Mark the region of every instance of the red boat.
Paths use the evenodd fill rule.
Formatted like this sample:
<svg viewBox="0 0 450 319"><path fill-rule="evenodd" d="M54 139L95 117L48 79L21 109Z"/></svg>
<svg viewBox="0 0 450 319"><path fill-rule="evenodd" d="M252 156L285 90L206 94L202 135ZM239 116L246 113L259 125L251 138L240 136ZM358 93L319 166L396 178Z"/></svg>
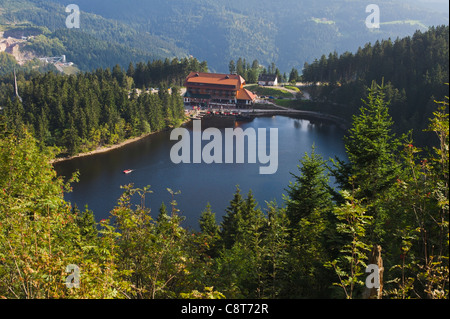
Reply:
<svg viewBox="0 0 450 319"><path fill-rule="evenodd" d="M134 171L129 169L128 170L124 170L123 173L125 174L129 174Z"/></svg>

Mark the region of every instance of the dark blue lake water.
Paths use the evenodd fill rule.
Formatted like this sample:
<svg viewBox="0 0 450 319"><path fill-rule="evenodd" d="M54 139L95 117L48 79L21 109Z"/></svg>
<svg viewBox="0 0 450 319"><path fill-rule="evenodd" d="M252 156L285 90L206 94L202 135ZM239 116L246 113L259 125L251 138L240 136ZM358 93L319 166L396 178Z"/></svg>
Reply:
<svg viewBox="0 0 450 319"><path fill-rule="evenodd" d="M219 224L238 184L244 196L250 189L262 208L266 208L265 201L275 200L279 205L283 204L282 195L292 179L290 172L298 173L297 165L306 152L310 153L312 145L316 146L316 151L326 159L335 157L346 158L343 140L344 131L333 124L313 124L308 120L280 116L255 118L252 122L236 123L244 130L250 127L256 129L265 128L269 137L269 128L278 128L278 171L271 175L259 175L260 163L228 164L173 164L170 157L170 150L177 141L170 141L170 131L154 134L134 143L109 152L55 164L58 175L69 176L77 169L80 173L80 181L73 185L73 192L66 195L66 200L76 203L81 210L86 204L95 214L97 221L109 217L109 213L114 207L123 190L119 186L131 183L136 187L152 186L153 194L147 196L147 206L151 208L155 217L162 202L170 206L171 197L166 188L181 192L176 198L181 215L186 218L183 227L198 229L198 219L209 201ZM134 169L130 175L123 174L124 169Z"/></svg>

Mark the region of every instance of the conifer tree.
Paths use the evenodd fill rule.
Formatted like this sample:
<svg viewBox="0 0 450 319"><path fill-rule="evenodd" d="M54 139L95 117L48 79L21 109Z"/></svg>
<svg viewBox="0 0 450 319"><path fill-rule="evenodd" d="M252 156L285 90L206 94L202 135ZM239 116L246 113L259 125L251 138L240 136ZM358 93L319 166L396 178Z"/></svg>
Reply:
<svg viewBox="0 0 450 319"><path fill-rule="evenodd" d="M387 188L395 180L398 175L398 165L396 157L400 143L393 133L392 128L393 123L388 111L389 101L385 101L385 88L383 84L380 86L374 82L368 92L367 101L363 101L364 105L360 110L360 114L354 117L353 124L349 135L345 139L345 144L348 157L352 167L352 175L354 178L356 188L360 188L360 198L365 197L369 199L375 198L378 194Z"/></svg>
<svg viewBox="0 0 450 319"><path fill-rule="evenodd" d="M231 248L237 240L237 238L241 231L240 227L242 218L243 200L239 186L236 186L236 191L233 198L230 203L226 210L226 213L221 224L221 233L220 231L221 240L225 248Z"/></svg>
<svg viewBox="0 0 450 319"><path fill-rule="evenodd" d="M201 233L205 237L205 242L204 242L207 247L205 252L209 256L213 258L217 256L218 247L217 245L219 241L220 237L220 228L216 221L215 213L211 209L211 205L208 203L205 210L201 214L199 221Z"/></svg>
<svg viewBox="0 0 450 319"><path fill-rule="evenodd" d="M265 276L263 286L264 292L264 296L272 299L280 297L284 297L283 293L289 288L286 287L292 287L293 282L289 280L288 272L289 254L289 221L286 215L285 208L277 207L277 203L271 202L267 204L267 217L264 230L264 237L262 246L264 247L264 258L265 262L264 266Z"/></svg>
<svg viewBox="0 0 450 319"><path fill-rule="evenodd" d="M315 211L330 211L332 206L331 195L329 188L329 179L326 171L325 162L320 155L316 153L314 144L310 155L305 154L301 161L301 165L297 165L301 175L290 174L294 177L294 182L290 182L285 199L287 208L287 215L290 221L290 227L293 229L297 228L299 223L302 218L306 218Z"/></svg>
<svg viewBox="0 0 450 319"><path fill-rule="evenodd" d="M289 281L296 284L285 286L283 294L299 297L311 296L310 288L314 287L314 296L321 296L328 287L328 275L323 265L330 256L327 245L329 239L333 234L333 227L331 214L333 207L332 198L328 183L329 179L326 171L325 162L318 153L317 155L314 144L310 155L306 153L300 161L302 165L298 165L300 175L291 174L296 181L291 182L287 191L289 195L285 197L286 205L286 213L289 223L290 240L289 244L289 261L287 267Z"/></svg>
<svg viewBox="0 0 450 319"><path fill-rule="evenodd" d="M392 131L393 122L389 114L389 101L385 101L385 86L374 83L368 91L367 100L363 100L363 105L360 110L360 114L354 116L353 123L349 131L349 135L345 137L345 143L346 151L349 161L347 165L338 167L338 180L345 183L340 185L342 189L351 192L355 191L354 197L367 206L368 214L374 218L372 229L367 231L374 244L382 244L385 233L383 226L393 207L393 198L390 193L395 182L401 174L399 160L399 148L401 144L399 140Z"/></svg>
<svg viewBox="0 0 450 319"><path fill-rule="evenodd" d="M202 233L212 237L214 237L218 236L219 232L219 227L216 222L215 216L215 212L214 214L211 209L211 205L208 203L205 210L201 214L199 222L201 231Z"/></svg>

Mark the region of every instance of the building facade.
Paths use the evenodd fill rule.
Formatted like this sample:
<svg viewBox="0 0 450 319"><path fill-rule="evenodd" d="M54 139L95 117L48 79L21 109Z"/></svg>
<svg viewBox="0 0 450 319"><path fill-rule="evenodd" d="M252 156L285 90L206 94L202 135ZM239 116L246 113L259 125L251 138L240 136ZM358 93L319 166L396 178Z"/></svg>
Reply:
<svg viewBox="0 0 450 319"><path fill-rule="evenodd" d="M258 84L261 86L277 86L278 84L278 79L276 75L272 74L261 74L258 79Z"/></svg>
<svg viewBox="0 0 450 319"><path fill-rule="evenodd" d="M184 96L184 101L186 106L197 106L211 108L251 108L256 99L256 95L244 88L245 81L240 75L232 74L205 73L197 72L191 72L188 76L185 81L186 92Z"/></svg>

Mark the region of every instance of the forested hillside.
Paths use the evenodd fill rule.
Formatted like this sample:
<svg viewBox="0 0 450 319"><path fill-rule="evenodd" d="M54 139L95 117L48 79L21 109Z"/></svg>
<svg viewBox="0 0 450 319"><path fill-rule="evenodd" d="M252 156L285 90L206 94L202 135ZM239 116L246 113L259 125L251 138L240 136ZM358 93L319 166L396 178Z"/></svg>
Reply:
<svg viewBox="0 0 450 319"><path fill-rule="evenodd" d="M182 208L176 205L176 192L169 190L173 197L170 207L162 205L158 212L147 209L144 198L159 201L151 196L151 188L136 189L131 185L124 186L124 192L108 219L96 223L92 210L81 211L64 200L64 193L71 189L58 177L49 162L54 155L39 148L36 140L26 133L16 135L6 130L2 120L0 143L0 298L121 298L132 299L155 298L359 298L372 296L365 286L366 264L377 262L373 257L383 257L382 298L449 298L449 271L448 132L448 99L435 105L436 110L428 126L430 136L437 139L439 147L427 152L417 147L411 139L402 141L391 135L392 123L386 104L384 88L373 84L359 112L345 141L349 163L326 161L313 149L300 160L298 172L293 172L292 182L286 181L288 193L283 204L268 203L261 207L255 201L251 191L245 195L237 188L221 222L216 221L213 207L207 206L199 221L201 231L195 232L182 228ZM67 79L72 85L67 90L92 82L94 89L111 79L106 71ZM45 82L33 80L36 97L44 83L68 84L65 80L48 74ZM72 281L67 273L68 264L77 267L81 277ZM330 176L335 176L342 190L338 194L328 187Z"/></svg>
<svg viewBox="0 0 450 319"><path fill-rule="evenodd" d="M442 2L436 6L418 0L409 2L387 0L377 1L380 8L381 28L376 30L366 28L365 19L370 14L365 12L367 1L357 0L348 0L330 1L326 0L312 1L287 0L277 1L262 0L230 1L206 0L150 0L118 1L100 0L95 1L81 0L76 1L82 11L91 12L123 22L141 32L146 32L170 41L190 54L201 60L207 60L211 70L226 73L230 59L245 58L249 61L256 59L265 67L274 61L282 73L289 72L292 67L301 68L305 62L311 62L317 57L335 50L340 53L347 51L354 51L365 43L383 39L402 37L413 34L418 29L425 31L428 26L448 23L448 3ZM64 0L52 0L56 2L66 4Z"/></svg>
<svg viewBox="0 0 450 319"><path fill-rule="evenodd" d="M186 51L180 49L171 42L146 32L138 32L135 28L120 22L106 19L101 16L84 12L81 17L82 21L80 29L67 29L65 23L68 15L65 11L65 6L48 1L28 0L0 0L0 24L14 29L16 25L18 29L29 26L41 26L40 36L30 40L26 48L35 52L39 56L47 56L66 55L68 61L74 62L82 71L89 71L99 68L111 68L117 64L125 68L131 60L134 63L156 59L176 57L180 58L187 57ZM18 32L17 36L29 35Z"/></svg>
<svg viewBox="0 0 450 319"><path fill-rule="evenodd" d="M427 139L421 132L429 124L424 119L429 118L434 110L434 99L441 99L448 94L448 87L444 84L449 82L449 26L440 26L431 28L428 32L417 32L412 36L394 40L390 39L367 44L359 49L354 53L347 52L339 55L335 52L324 55L310 64L305 64L302 80L309 82L320 82L328 84L310 89L313 99L331 105L333 114L355 114L359 107L360 101L364 96L364 87L370 86L372 81L385 82L389 88L387 93L391 101L390 113L396 123L395 130L398 133L414 129L414 133L420 144L428 144Z"/></svg>
<svg viewBox="0 0 450 319"><path fill-rule="evenodd" d="M367 3L361 0L320 1L308 2L293 0L285 0L281 3L269 1L230 1L196 0L192 1L178 0L169 2L160 0L144 1L108 1L104 0L90 1L81 0L77 2L81 11L81 30L65 30L65 20L68 14L64 11L66 2L61 0L1 0L0 24L23 23L49 28L49 39L59 39L69 59L80 65L82 70L90 70L100 67L111 67L117 63L126 68L124 56L136 63L153 59L193 56L208 61L211 71L226 72L228 68L228 61L242 57L250 61L257 60L265 67L274 62L284 74L293 67L300 69L305 62L311 63L316 57L336 51L340 54L346 51L353 51L368 42L411 35L417 30L425 31L429 25L448 24L448 14L441 11L445 4L425 4L419 0L406 3L384 0L380 2L381 28L376 30L369 29L363 24L368 15L365 11ZM93 47L94 53L86 52L89 47Z"/></svg>
<svg viewBox="0 0 450 319"><path fill-rule="evenodd" d="M9 54L0 54L0 62L8 68L0 78L0 299L181 299L185 298L276 299L340 298L449 299L449 120L448 83L449 27L444 25L412 34L411 30L445 18L421 0L405 2L379 1L384 23L378 32L359 26L365 22L365 0L304 1L230 0L78 1L82 10L96 12L107 18L84 13L86 29L76 30L62 28L65 18L64 1L0 0L0 22L12 27L44 26L27 45L40 54L63 54L87 70L70 76L47 70L34 69L32 63L13 73L15 65ZM347 113L351 124L344 139L346 158L323 159L314 146L299 159L297 170L291 172L282 202L257 203L251 190L243 194L238 185L234 194L220 194L231 199L221 220L216 220L215 207L207 205L199 218L199 231L183 227L183 207L176 202L180 190L167 189L172 199L168 206L147 187L137 188L132 184L122 186L123 193L107 219L96 220L94 211L71 204L65 196L78 180L77 172L67 181L57 175L51 163L58 156L71 155L178 125L185 119L183 103L178 87L190 71L206 71L210 67L227 72L238 57L235 67L254 80L260 63L269 66L267 71L291 70L292 80L300 73L291 67L306 64L301 79L322 84L308 88L313 101L291 100L287 103L312 106L319 112L324 104L332 114ZM367 288L366 266L376 264L382 276L379 290ZM148 200L161 204L158 212L147 207ZM16 96L14 73L17 73L18 92ZM180 52L200 57L179 57ZM147 91L148 86L158 88L158 92ZM165 59L152 58L164 53Z"/></svg>
<svg viewBox="0 0 450 319"><path fill-rule="evenodd" d="M67 76L49 72L42 74L35 72L18 74L19 90L22 102L14 96L14 78L11 74L3 79L0 89L0 100L7 130L21 137L25 128L39 141L41 147L52 146L59 147L63 155L72 155L82 152L93 150L104 145L115 144L126 139L161 130L170 126L179 125L184 119L184 110L182 98L177 88L172 86L170 94L167 85L180 81L194 67L200 65L198 61L194 59L178 63L175 59L169 64L160 63L159 73L144 68L144 74L128 69L128 74L118 65L112 69L99 69L94 72ZM135 89L134 78L139 82L143 74L148 81L155 80L144 84L161 84L158 94L151 94L144 91L139 95ZM166 75L163 81L161 74Z"/></svg>

